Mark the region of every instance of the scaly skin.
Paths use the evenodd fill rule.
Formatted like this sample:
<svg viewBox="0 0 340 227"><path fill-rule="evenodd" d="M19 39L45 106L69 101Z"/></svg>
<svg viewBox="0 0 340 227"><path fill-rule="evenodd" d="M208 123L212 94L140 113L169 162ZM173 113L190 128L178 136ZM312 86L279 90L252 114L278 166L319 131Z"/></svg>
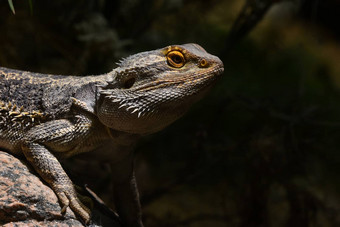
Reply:
<svg viewBox="0 0 340 227"><path fill-rule="evenodd" d="M223 63L216 57L207 53L204 49L196 44L187 44L171 46L156 50L133 55L121 61L118 68L106 74L86 77L50 75L0 68L0 148L4 149L17 155L23 154L39 174L53 189L63 206L62 213L68 206L86 223L90 223L90 210L79 201L72 183L57 159L66 158L84 152L91 152L97 157L110 162L113 172L114 194L117 210L125 226L142 226L139 200L133 171L132 158L133 146L140 136L156 132L162 129L173 122L185 113L192 103L196 102L223 72Z"/></svg>

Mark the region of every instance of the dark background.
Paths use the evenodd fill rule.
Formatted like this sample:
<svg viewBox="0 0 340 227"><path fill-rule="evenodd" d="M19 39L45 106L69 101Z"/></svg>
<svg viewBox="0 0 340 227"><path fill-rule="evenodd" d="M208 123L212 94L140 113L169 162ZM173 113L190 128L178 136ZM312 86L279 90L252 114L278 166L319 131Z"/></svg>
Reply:
<svg viewBox="0 0 340 227"><path fill-rule="evenodd" d="M279 226L340 226L340 104L340 27L340 2L336 0L297 0L293 1L257 0L242 1L238 0L148 0L122 0L116 1L102 0L14 1L15 16L11 11L7 1L3 0L0 4L0 66L45 73L85 75L105 73L116 67L115 63L121 58L137 52L159 48L170 44L197 43L204 47L207 51L220 57L225 65L225 73L207 97L193 107L186 116L161 132L147 137L141 141L136 151L136 168L146 226L218 226L254 227ZM86 169L91 169L87 182L112 207L105 165Z"/></svg>

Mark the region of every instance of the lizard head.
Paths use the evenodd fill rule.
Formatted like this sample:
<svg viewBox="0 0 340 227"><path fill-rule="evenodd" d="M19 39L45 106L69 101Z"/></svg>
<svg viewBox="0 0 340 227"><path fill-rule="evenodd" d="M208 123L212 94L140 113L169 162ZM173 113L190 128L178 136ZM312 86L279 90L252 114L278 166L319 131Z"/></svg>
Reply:
<svg viewBox="0 0 340 227"><path fill-rule="evenodd" d="M217 57L206 52L203 48L196 44L187 44L183 45L175 45L152 51L144 52L133 55L123 60L115 70L108 74L108 84L100 89L100 99L97 108L97 114L102 123L113 129L126 132L140 134L146 134L158 131L170 124L183 115L193 103L200 99L217 78L223 73L224 69L222 61Z"/></svg>

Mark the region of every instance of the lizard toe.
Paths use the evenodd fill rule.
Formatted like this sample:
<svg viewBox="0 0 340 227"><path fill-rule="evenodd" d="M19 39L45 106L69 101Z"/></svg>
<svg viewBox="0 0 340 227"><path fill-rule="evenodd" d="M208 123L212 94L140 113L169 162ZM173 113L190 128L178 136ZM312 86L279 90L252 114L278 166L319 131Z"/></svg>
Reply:
<svg viewBox="0 0 340 227"><path fill-rule="evenodd" d="M62 205L61 213L64 214L66 213L67 207L70 207L72 211L83 220L85 224L89 224L91 217L91 210L82 203L78 198L76 192L72 189L65 190L63 191L59 189L56 193L59 200Z"/></svg>
<svg viewBox="0 0 340 227"><path fill-rule="evenodd" d="M81 202L78 198L77 196L72 193L68 195L67 196L69 200L69 205L73 212L81 218L85 223L86 224L88 224L90 221L91 216L91 212L89 208L88 208L83 204Z"/></svg>

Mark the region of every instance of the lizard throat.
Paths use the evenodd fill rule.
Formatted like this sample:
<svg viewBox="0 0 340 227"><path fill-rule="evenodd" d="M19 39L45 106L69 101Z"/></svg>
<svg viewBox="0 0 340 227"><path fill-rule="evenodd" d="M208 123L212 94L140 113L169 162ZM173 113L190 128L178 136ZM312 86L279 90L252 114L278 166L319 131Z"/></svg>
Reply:
<svg viewBox="0 0 340 227"><path fill-rule="evenodd" d="M98 115L103 124L116 130L132 133L143 134L153 133L162 129L176 120L181 117L194 102L198 101L218 77L220 73L221 69L218 68L200 73L184 76L179 79L173 80L162 80L142 86L138 88L127 90L113 89L109 91L107 89L102 99L102 103L98 111Z"/></svg>

